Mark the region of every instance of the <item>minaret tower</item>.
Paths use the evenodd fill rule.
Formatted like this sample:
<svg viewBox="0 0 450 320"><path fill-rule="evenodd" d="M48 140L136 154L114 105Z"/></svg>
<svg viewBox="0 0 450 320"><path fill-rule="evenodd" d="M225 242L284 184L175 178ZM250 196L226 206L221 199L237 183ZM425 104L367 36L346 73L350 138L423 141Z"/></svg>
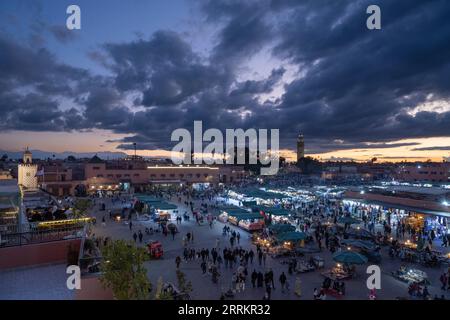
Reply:
<svg viewBox="0 0 450 320"><path fill-rule="evenodd" d="M297 139L297 162L301 160L301 159L305 157L305 153L304 148L305 148L304 137L302 134L300 134Z"/></svg>
<svg viewBox="0 0 450 320"><path fill-rule="evenodd" d="M28 189L38 189L38 183L37 172L38 166L32 163L32 154L27 147L23 155L23 163L19 164L18 169L18 184L22 187Z"/></svg>

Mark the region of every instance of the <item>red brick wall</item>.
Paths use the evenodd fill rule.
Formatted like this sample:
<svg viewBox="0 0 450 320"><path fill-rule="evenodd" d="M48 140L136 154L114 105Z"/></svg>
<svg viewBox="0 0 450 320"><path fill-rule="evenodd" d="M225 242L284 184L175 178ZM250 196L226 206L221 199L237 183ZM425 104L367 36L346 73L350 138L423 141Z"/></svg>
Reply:
<svg viewBox="0 0 450 320"><path fill-rule="evenodd" d="M5 269L9 269L21 267L32 266L55 263L63 263L67 262L67 256L69 245L72 245L78 252L81 244L81 239L72 239L70 240L66 240L19 246L0 248L0 270Z"/></svg>

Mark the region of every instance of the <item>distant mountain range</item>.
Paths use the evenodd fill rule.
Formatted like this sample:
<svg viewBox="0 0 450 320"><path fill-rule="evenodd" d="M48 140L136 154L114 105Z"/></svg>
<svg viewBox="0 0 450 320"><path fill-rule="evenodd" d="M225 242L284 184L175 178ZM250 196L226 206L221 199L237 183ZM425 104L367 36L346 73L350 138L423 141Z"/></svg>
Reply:
<svg viewBox="0 0 450 320"><path fill-rule="evenodd" d="M51 152L39 150L29 150L33 153L33 158L38 159L56 158L57 159L65 159L69 156L73 156L76 158L91 158L95 155L105 160L110 159L115 159L122 158L127 156L127 154L123 152L92 152L80 153L67 151L58 153L59 152ZM8 151L4 151L0 150L0 157L5 154L11 159L21 159L23 155L23 151L14 152Z"/></svg>

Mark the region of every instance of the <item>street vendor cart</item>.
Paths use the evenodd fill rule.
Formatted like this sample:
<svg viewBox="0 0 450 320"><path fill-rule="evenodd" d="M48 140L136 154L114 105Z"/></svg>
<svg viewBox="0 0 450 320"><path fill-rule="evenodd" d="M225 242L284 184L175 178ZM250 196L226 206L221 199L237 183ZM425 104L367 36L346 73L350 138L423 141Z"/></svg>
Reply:
<svg viewBox="0 0 450 320"><path fill-rule="evenodd" d="M154 240L150 240L147 245L147 250L149 254L150 258L155 259L160 259L162 258L164 253L163 248L161 242Z"/></svg>

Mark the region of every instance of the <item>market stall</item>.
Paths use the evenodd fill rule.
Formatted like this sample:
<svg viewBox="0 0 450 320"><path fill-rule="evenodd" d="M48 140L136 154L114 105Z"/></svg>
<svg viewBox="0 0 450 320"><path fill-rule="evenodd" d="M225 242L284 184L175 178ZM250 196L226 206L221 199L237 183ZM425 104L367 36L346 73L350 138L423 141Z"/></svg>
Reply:
<svg viewBox="0 0 450 320"><path fill-rule="evenodd" d="M425 272L418 269L410 268L405 266L401 266L397 271L392 272L392 276L397 279L401 281L406 282L409 284L413 283L421 285L425 285L429 284L428 276Z"/></svg>
<svg viewBox="0 0 450 320"><path fill-rule="evenodd" d="M341 244L345 246L347 250L351 250L359 253L363 255L367 258L369 262L377 263L381 262L380 247L374 243L370 241L366 240L357 240L345 239L341 241Z"/></svg>
<svg viewBox="0 0 450 320"><path fill-rule="evenodd" d="M359 265L367 263L368 259L364 256L356 252L350 250L340 251L333 254L333 260L337 262L336 266L325 272L321 274L328 278L335 280L343 280L351 278L355 275L356 270L354 265Z"/></svg>
<svg viewBox="0 0 450 320"><path fill-rule="evenodd" d="M290 232L295 231L296 228L293 225L289 224L272 224L268 226L269 232L273 234L278 234L286 232Z"/></svg>

